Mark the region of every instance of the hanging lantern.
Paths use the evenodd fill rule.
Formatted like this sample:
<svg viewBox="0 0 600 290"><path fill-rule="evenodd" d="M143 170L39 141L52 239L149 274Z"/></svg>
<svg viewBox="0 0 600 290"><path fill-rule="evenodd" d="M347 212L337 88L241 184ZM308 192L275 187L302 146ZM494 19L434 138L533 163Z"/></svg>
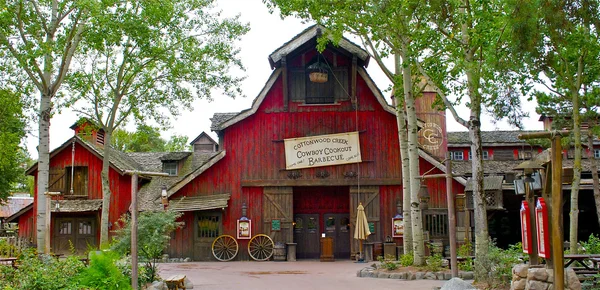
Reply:
<svg viewBox="0 0 600 290"><path fill-rule="evenodd" d="M321 55L319 54L317 58L317 62L307 67L307 69L309 73L309 78L311 82L318 83L324 83L328 81L328 66L320 61Z"/></svg>

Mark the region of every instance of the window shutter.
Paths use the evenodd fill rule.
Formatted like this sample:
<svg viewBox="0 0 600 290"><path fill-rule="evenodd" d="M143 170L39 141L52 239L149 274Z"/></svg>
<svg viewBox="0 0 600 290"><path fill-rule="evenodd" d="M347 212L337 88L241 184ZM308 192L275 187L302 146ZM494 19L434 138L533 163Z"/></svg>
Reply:
<svg viewBox="0 0 600 290"><path fill-rule="evenodd" d="M290 77L289 84L289 92L291 101L299 102L303 102L306 94L305 87L305 70L290 70L289 77Z"/></svg>

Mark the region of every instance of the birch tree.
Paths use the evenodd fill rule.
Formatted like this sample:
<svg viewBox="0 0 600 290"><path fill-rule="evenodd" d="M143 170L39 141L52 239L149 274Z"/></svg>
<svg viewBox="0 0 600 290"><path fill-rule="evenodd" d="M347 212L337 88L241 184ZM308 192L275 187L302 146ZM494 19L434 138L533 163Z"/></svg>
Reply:
<svg viewBox="0 0 600 290"><path fill-rule="evenodd" d="M598 105L585 100L593 94L585 94L586 91L597 92L600 85L600 34L599 30L600 20L600 1L595 0L555 1L540 0L515 4L515 15L512 30L515 39L536 81L544 86L545 90L537 91L535 95L539 105L536 111L557 118L564 118L567 113L572 127L574 148L574 176L571 189L570 232L570 245L576 245L578 241L577 233L578 227L578 199L581 176L582 142L581 123L584 112ZM571 253L575 253L578 247L572 246ZM598 100L592 96L591 100Z"/></svg>
<svg viewBox="0 0 600 290"><path fill-rule="evenodd" d="M110 159L112 154L111 140L114 130L132 117L138 124L151 120L163 125L167 124L169 116L177 116L182 108L192 108L192 101L201 98L212 99L213 91L217 89L227 96L233 97L243 95L240 86L241 77L233 76L232 69L244 70L235 44L248 30L247 26L239 22L238 18L219 18L219 11L214 10L213 1L140 1L115 2L115 8L92 20L83 45L78 68L69 81L69 88L75 92L75 110L96 122L105 131L102 176L103 201L101 218L100 245L106 245L108 241L108 226L111 197L109 174Z"/></svg>
<svg viewBox="0 0 600 290"><path fill-rule="evenodd" d="M80 42L90 17L102 9L101 5L105 4L100 1L88 0L57 1L59 0L36 1L15 0L17 1L3 1L0 5L0 50L6 58L3 62L5 71L23 76L27 80L27 84L22 88L35 87L39 96L38 102L39 106L37 117L38 121L38 144L37 197L36 238L38 251L43 253L46 238L45 231L46 201L44 194L48 190L49 168L49 134L50 120L53 112L60 100L59 92L63 83L69 72L73 56Z"/></svg>
<svg viewBox="0 0 600 290"><path fill-rule="evenodd" d="M305 19L313 19L328 28L328 32L334 39L341 39L343 32L348 32L360 38L368 53L377 63L393 85L394 97L394 105L397 111L397 122L399 129L399 138L403 177L403 210L405 218L404 248L405 253L413 252L415 265L424 265L425 261L424 252L423 229L420 204L418 193L420 188L418 144L417 135L418 130L415 103L415 97L419 92L419 88L413 85L416 79L412 72L413 68L411 59L415 53L410 44L410 35L420 22L418 18L414 17L418 8L417 1L352 1L331 3L314 1L300 1L272 0L268 1L271 9L278 8L283 16L294 16ZM396 56L396 63L391 65L385 64L385 58L392 55ZM406 112L406 120L403 113Z"/></svg>

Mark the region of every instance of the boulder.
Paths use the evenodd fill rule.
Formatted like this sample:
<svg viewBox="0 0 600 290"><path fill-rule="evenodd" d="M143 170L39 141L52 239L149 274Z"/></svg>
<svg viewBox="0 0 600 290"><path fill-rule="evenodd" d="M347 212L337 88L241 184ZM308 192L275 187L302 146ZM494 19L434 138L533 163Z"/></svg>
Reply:
<svg viewBox="0 0 600 290"><path fill-rule="evenodd" d="M513 274L515 274L521 277L522 278L526 278L528 274L529 265L523 264L517 264L519 265L515 265L512 270L513 272Z"/></svg>
<svg viewBox="0 0 600 290"><path fill-rule="evenodd" d="M547 281L548 277L548 273L546 269L544 268L530 268L528 271L527 279L530 280L542 281L543 282Z"/></svg>
<svg viewBox="0 0 600 290"><path fill-rule="evenodd" d="M161 281L156 281L151 284L151 285L146 288L148 290L167 290L167 287L165 283Z"/></svg>
<svg viewBox="0 0 600 290"><path fill-rule="evenodd" d="M526 284L527 280L525 279L518 279L520 280L516 280L512 281L510 290L523 290L526 288Z"/></svg>
<svg viewBox="0 0 600 290"><path fill-rule="evenodd" d="M548 286L549 285L545 282L537 281L533 280L529 280L526 288L528 290L547 290Z"/></svg>
<svg viewBox="0 0 600 290"><path fill-rule="evenodd" d="M184 281L185 290L186 289L193 289L193 284L190 279L186 277Z"/></svg>
<svg viewBox="0 0 600 290"><path fill-rule="evenodd" d="M471 290L471 289L475 290L476 288L470 283L463 280L459 278L453 278L448 281L444 283L444 284L441 288L441 290Z"/></svg>

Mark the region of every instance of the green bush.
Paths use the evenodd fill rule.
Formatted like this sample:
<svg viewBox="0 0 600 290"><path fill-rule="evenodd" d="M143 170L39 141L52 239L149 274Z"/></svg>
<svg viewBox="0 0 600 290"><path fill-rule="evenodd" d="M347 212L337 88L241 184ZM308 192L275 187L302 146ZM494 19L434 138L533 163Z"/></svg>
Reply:
<svg viewBox="0 0 600 290"><path fill-rule="evenodd" d="M16 257L20 255L22 250L18 247L10 244L4 239L0 238L0 257Z"/></svg>
<svg viewBox="0 0 600 290"><path fill-rule="evenodd" d="M414 257L411 251L410 253L406 254L402 254L400 257L400 264L404 267L412 266L414 262Z"/></svg>
<svg viewBox="0 0 600 290"><path fill-rule="evenodd" d="M505 250L496 247L494 242L490 241L489 243L488 256L477 256L475 262L475 277L478 282L482 282L487 284L493 288L500 288L505 287L510 283L510 279L512 276L512 267L516 264L521 264L522 253L521 246L517 244L509 247L509 249Z"/></svg>
<svg viewBox="0 0 600 290"><path fill-rule="evenodd" d="M381 256L378 256L378 260L381 264L380 268L384 268L388 270L396 270L398 267L398 263L394 260L394 256L390 255L387 255L385 259Z"/></svg>
<svg viewBox="0 0 600 290"><path fill-rule="evenodd" d="M587 254L600 254L600 239L599 237L594 235L595 234L591 234L588 239L587 241L580 242L585 249Z"/></svg>
<svg viewBox="0 0 600 290"><path fill-rule="evenodd" d="M472 245L471 243L467 243L462 245L458 248L458 256L464 258L464 260L458 263L458 266L459 270L464 271L473 271L474 269L474 262L472 258L471 259L472 251Z"/></svg>
<svg viewBox="0 0 600 290"><path fill-rule="evenodd" d="M19 268L15 269L6 266L0 267L0 288L5 289L24 289L31 290L42 289L46 290L61 289L80 289L76 277L84 270L84 264L75 257L69 257L65 260L58 260L53 257L45 255L37 256L33 250L29 250L23 252L17 261Z"/></svg>
<svg viewBox="0 0 600 290"><path fill-rule="evenodd" d="M149 269L145 266L139 265L138 268L138 285L141 287L146 284L154 281L152 277ZM123 274L127 277L131 277L131 256L127 256L127 257L117 260L115 264ZM157 276L157 280L159 279Z"/></svg>
<svg viewBox="0 0 600 290"><path fill-rule="evenodd" d="M116 264L119 257L117 253L110 251L103 251L99 253L90 252L90 266L83 271L79 276L79 285L92 289L131 289L130 277L124 275Z"/></svg>
<svg viewBox="0 0 600 290"><path fill-rule="evenodd" d="M425 267L428 271L435 272L439 271L442 267L443 263L443 259L441 254L437 253L427 257L426 261L426 265Z"/></svg>
<svg viewBox="0 0 600 290"><path fill-rule="evenodd" d="M170 240L170 235L178 226L177 220L181 215L181 213L170 211L157 211L155 212L143 212L139 215L137 228L139 257L147 261L146 265L149 272L151 282L157 278L156 261L161 257L163 252L169 244ZM131 219L126 215L121 221L122 227L116 231L117 237L110 248L123 255L129 254L131 246Z"/></svg>

